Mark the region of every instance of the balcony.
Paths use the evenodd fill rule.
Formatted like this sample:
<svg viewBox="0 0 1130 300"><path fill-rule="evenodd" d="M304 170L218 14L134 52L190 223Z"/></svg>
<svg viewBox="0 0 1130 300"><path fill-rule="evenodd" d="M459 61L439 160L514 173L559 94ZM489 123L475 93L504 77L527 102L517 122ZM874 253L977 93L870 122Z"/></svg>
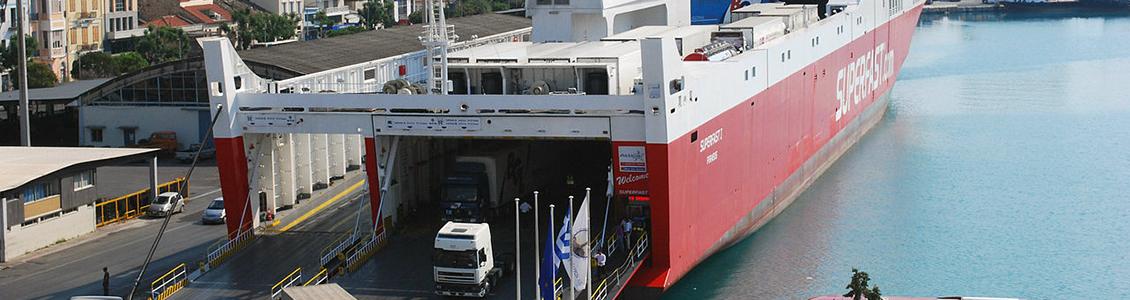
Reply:
<svg viewBox="0 0 1130 300"><path fill-rule="evenodd" d="M57 47L59 48L52 48L50 51L51 58L60 58L65 56L66 54L66 49L62 47Z"/></svg>
<svg viewBox="0 0 1130 300"><path fill-rule="evenodd" d="M323 9L325 12L327 16L339 16L348 14L352 12L348 6L336 6L334 7L330 7Z"/></svg>

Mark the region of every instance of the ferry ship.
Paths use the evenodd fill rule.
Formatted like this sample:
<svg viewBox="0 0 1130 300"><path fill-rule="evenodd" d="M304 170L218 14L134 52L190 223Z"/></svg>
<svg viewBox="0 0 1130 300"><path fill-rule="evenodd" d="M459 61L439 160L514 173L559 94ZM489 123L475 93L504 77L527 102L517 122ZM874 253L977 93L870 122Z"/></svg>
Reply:
<svg viewBox="0 0 1130 300"><path fill-rule="evenodd" d="M597 141L607 156L612 198L645 203L650 217L645 231L650 238L647 261L629 275L632 295L654 296L672 286L703 260L747 236L785 209L811 183L883 117L892 86L905 60L924 0L846 0L773 3L732 3L718 24L692 23L690 0L528 0L526 13L534 23L529 35L447 51L429 43L428 73L419 78L393 68L374 71L403 81L369 84L369 69L355 69L327 81L302 80L272 81L254 76L225 39L203 39L213 113L218 115L215 141L227 216L239 216L248 206L256 212L242 216L246 222L228 222L233 239L266 207L246 199L290 197L303 178L294 163L278 157L292 154L334 140L333 135L357 137L368 184L374 224L384 224L400 205L422 198L409 189L389 194L389 176L406 176L390 169L430 163L425 159L400 163L409 156L426 157L448 148L434 143L470 138L516 141ZM401 179L398 184L424 184L430 179ZM441 24L428 34L446 34L452 29ZM356 84L325 89L332 82ZM258 159L263 151L274 153L274 158ZM568 160L563 157L541 157L546 160Z"/></svg>

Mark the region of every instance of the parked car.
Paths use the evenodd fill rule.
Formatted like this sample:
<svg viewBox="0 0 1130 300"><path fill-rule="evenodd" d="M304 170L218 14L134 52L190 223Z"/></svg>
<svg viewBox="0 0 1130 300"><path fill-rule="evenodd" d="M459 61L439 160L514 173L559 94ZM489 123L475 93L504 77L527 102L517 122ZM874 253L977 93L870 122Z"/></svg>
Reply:
<svg viewBox="0 0 1130 300"><path fill-rule="evenodd" d="M174 213L183 212L184 204L184 198L178 192L166 192L158 195L157 199L151 202L146 214L153 217L160 216L168 216Z"/></svg>
<svg viewBox="0 0 1130 300"><path fill-rule="evenodd" d="M226 216L222 196L213 200L203 212L201 220L203 224L224 224L226 221Z"/></svg>
<svg viewBox="0 0 1130 300"><path fill-rule="evenodd" d="M200 144L192 144L184 150L178 151L175 154L175 158L179 161L183 163L191 162L196 152L201 146ZM215 157L215 147L207 147L200 151L199 159L202 160L211 159Z"/></svg>

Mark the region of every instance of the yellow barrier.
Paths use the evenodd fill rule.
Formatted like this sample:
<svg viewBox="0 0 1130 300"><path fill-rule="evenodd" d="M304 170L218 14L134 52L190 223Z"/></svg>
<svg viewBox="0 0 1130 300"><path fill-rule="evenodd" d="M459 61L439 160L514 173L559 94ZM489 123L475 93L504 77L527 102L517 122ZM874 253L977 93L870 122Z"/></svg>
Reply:
<svg viewBox="0 0 1130 300"><path fill-rule="evenodd" d="M271 295L271 299L279 299L279 295L281 294L282 290L293 285L297 281L301 280L301 267L296 267L296 269L276 283L270 290Z"/></svg>
<svg viewBox="0 0 1130 300"><path fill-rule="evenodd" d="M309 280L304 283L303 286L307 286L320 284L325 282L328 278L327 273L327 269L323 268L322 268L320 272L319 272L315 275Z"/></svg>
<svg viewBox="0 0 1130 300"><path fill-rule="evenodd" d="M181 289L186 285L187 281L186 277L187 273L186 264L182 263L155 280L151 284L151 299L158 300L162 300L166 299Z"/></svg>
<svg viewBox="0 0 1130 300"><path fill-rule="evenodd" d="M95 204L96 222L96 227L101 227L105 225L134 218L143 214L145 209L149 207L150 199L150 190L147 188L122 196ZM187 184L184 185L184 191L179 191L181 184L185 179L179 177L171 181L162 184L158 186L158 194L171 191L179 192L184 195L187 203L189 189Z"/></svg>

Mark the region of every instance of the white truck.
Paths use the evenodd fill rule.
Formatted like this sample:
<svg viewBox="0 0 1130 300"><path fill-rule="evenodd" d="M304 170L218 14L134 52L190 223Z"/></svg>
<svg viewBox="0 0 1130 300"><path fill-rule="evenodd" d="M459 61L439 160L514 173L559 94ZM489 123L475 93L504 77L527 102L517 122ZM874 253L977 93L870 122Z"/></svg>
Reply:
<svg viewBox="0 0 1130 300"><path fill-rule="evenodd" d="M433 264L435 287L435 294L443 296L486 297L496 285L499 279L512 268L512 264L508 262L507 256L495 256L489 224L448 222L438 231L434 245Z"/></svg>

